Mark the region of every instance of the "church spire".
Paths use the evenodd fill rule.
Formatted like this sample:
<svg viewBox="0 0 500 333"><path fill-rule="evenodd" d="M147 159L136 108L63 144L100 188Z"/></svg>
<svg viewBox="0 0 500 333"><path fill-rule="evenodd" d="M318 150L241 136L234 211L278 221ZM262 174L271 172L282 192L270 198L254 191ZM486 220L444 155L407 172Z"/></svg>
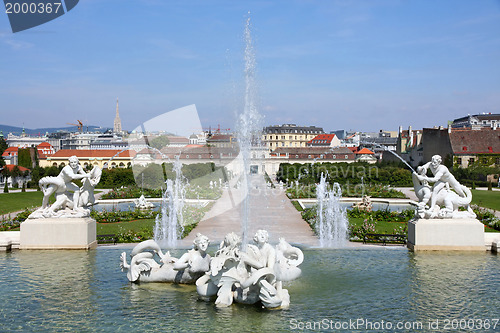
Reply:
<svg viewBox="0 0 500 333"><path fill-rule="evenodd" d="M119 115L119 102L117 97L116 108L116 115L114 121L114 125L113 132L116 133L120 133L122 132L121 121Z"/></svg>

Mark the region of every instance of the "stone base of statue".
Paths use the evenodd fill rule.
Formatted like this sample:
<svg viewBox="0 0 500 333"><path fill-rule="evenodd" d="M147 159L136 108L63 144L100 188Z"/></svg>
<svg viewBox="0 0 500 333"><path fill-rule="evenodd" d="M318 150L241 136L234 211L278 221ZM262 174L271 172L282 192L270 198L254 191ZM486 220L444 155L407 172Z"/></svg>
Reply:
<svg viewBox="0 0 500 333"><path fill-rule="evenodd" d="M96 221L88 217L86 218L56 218L28 219L21 224L20 229L20 250L33 249L89 249L97 247L96 234Z"/></svg>
<svg viewBox="0 0 500 333"><path fill-rule="evenodd" d="M484 232L484 225L476 219L416 219L408 222L408 248L413 251L486 251Z"/></svg>

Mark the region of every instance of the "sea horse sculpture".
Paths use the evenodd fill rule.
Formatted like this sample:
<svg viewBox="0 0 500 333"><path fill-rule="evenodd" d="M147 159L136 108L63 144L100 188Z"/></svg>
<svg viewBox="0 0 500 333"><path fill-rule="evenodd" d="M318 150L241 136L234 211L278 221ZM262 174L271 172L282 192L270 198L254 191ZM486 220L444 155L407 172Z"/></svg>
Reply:
<svg viewBox="0 0 500 333"><path fill-rule="evenodd" d="M185 284L194 284L197 279L209 270L211 257L206 252L209 242L209 238L201 234L197 234L193 243L195 247L182 255L179 259L172 257L169 252L164 254L158 244L153 240L147 240L136 245L132 251L130 265L127 261L126 252L123 252L120 257L120 264L122 271L127 273L127 277L130 282L138 283L143 282L165 282ZM160 259L160 264L154 259L155 253Z"/></svg>

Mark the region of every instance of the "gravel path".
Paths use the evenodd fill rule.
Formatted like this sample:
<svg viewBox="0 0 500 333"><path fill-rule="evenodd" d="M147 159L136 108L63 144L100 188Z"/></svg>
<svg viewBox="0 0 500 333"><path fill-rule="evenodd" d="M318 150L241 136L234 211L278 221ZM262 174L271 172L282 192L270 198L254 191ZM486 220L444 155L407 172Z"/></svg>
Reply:
<svg viewBox="0 0 500 333"><path fill-rule="evenodd" d="M271 243L277 243L280 236L290 243L316 246L320 243L307 223L302 219L300 214L291 203L281 188L269 188L261 175L251 175L251 190L249 196L250 217L247 235L250 243L257 229L266 229L269 233ZM189 246L197 233L201 233L209 237L213 243L221 242L226 234L233 231L241 235L242 225L241 225L245 191L232 186L225 190L222 196L193 231L182 242L184 246Z"/></svg>

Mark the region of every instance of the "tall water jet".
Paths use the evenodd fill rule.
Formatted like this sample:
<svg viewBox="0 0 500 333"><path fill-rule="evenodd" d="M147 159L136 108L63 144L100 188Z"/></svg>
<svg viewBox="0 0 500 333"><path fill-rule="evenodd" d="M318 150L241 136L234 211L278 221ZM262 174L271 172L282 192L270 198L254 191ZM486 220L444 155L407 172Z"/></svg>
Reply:
<svg viewBox="0 0 500 333"><path fill-rule="evenodd" d="M185 200L185 184L183 183L182 168L182 164L177 156L173 164L173 169L176 176L175 180L167 179L166 184L166 189L162 196L161 211L161 218L158 214L155 220L154 239L159 245L171 248L175 248L178 240L182 234L183 230L183 211Z"/></svg>
<svg viewBox="0 0 500 333"><path fill-rule="evenodd" d="M237 125L237 136L240 149L240 156L242 157L241 176L245 192L242 207L242 218L241 222L242 238L242 245L247 244L248 238L248 231L250 216L249 202L250 198L249 195L251 187L249 175L251 162L252 158L251 153L252 144L256 141L260 141L261 136L262 122L262 117L257 109L256 100L256 90L255 73L256 63L255 56L251 34L251 27L250 18L248 18L245 27L244 38L245 36L245 52L244 56L245 62L245 67L244 71L245 79L245 86L244 105L243 112L239 115Z"/></svg>
<svg viewBox="0 0 500 333"><path fill-rule="evenodd" d="M348 221L346 209L342 207L340 203L342 189L338 183L334 183L332 189L328 191L328 184L326 181L327 176L322 173L319 185L316 186L317 208L317 212L318 220L316 224L316 231L320 240L320 247L342 248L348 243Z"/></svg>

